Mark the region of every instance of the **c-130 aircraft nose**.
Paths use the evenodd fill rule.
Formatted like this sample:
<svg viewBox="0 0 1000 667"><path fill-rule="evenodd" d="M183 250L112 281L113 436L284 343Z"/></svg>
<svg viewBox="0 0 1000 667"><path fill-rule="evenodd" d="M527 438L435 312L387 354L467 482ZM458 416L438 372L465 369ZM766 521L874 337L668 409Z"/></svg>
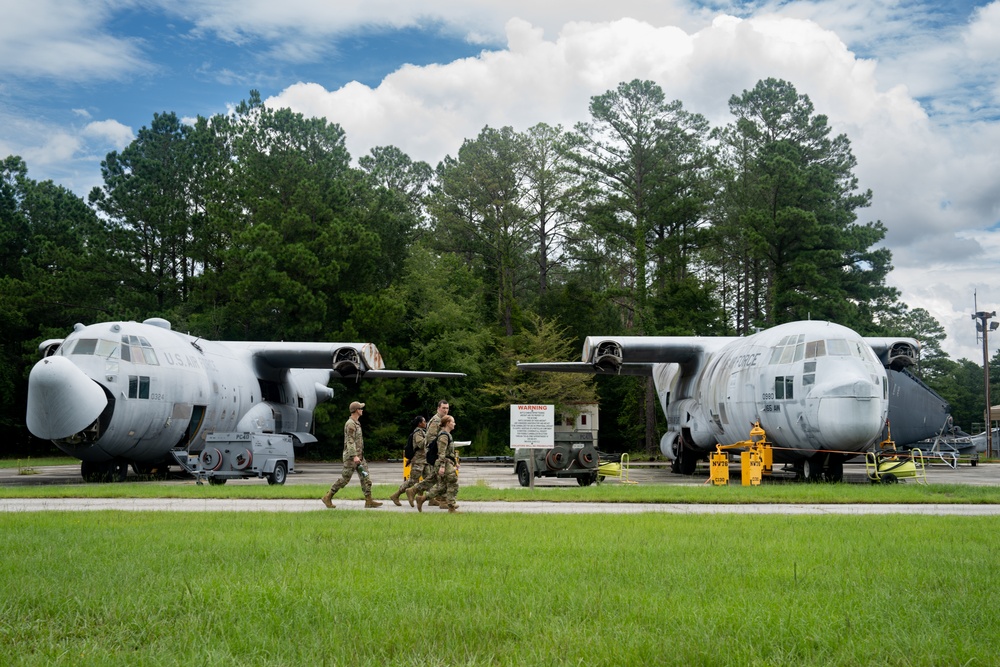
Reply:
<svg viewBox="0 0 1000 667"><path fill-rule="evenodd" d="M29 431L38 438L52 440L67 438L87 428L101 415L107 404L107 398L102 388L69 360L60 356L52 356L41 360L33 367L29 375L26 422Z"/></svg>
<svg viewBox="0 0 1000 667"><path fill-rule="evenodd" d="M819 431L824 442L831 448L855 450L863 448L880 437L885 420L887 400L882 397L881 386L865 380L848 380L835 387L828 387L819 400L817 412Z"/></svg>

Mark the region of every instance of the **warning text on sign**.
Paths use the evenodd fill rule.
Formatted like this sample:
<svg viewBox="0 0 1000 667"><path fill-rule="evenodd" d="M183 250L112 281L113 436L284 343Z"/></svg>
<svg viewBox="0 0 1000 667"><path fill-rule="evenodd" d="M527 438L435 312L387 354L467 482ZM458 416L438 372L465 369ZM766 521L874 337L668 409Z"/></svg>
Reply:
<svg viewBox="0 0 1000 667"><path fill-rule="evenodd" d="M511 404L510 409L510 447L515 448L552 448L554 444L554 405L515 405Z"/></svg>

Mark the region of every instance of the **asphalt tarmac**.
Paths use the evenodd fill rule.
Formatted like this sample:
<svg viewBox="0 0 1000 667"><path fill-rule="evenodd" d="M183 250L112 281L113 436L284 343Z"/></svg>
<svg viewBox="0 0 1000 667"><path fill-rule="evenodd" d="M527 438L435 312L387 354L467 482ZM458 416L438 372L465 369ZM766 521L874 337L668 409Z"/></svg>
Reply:
<svg viewBox="0 0 1000 667"><path fill-rule="evenodd" d="M576 513L633 513L656 512L696 514L715 513L766 514L873 514L1000 515L1000 505L868 505L770 504L718 505L535 502L462 502L459 494L461 512ZM211 511L329 511L317 500L181 499L148 499L0 498L0 512L57 510L63 511L110 510ZM703 465L690 477L672 474L665 464L632 463L624 477L607 477L605 484L636 483L642 485L702 485L708 482L708 467ZM0 487L57 484L83 484L77 465L31 467L29 475L16 468L0 469ZM1000 485L1000 464L960 465L955 469L939 462L927 468L928 483ZM484 485L494 488L513 488L519 486L512 464L464 462L461 467L461 483ZM297 462L295 473L288 475L287 485L328 485L340 475L340 463ZM369 465L375 485L397 485L402 479L401 463L374 462ZM845 482L868 484L863 465L848 464L845 468ZM535 488L578 486L574 479L536 478ZM158 485L197 484L192 478L178 474L167 480L146 482ZM363 510L363 501L335 499L337 510ZM793 482L794 475L778 466L772 479L778 483ZM416 512L405 502L399 508L383 498L384 506L377 511ZM264 479L229 480L229 485L267 485ZM740 484L738 465L732 473L731 484ZM425 513L442 513L439 509L425 507Z"/></svg>
<svg viewBox="0 0 1000 667"><path fill-rule="evenodd" d="M632 482L644 485L701 485L708 481L708 464L700 463L694 475L686 476L670 473L668 463L633 462L628 466L627 477L607 477L604 483L613 484ZM83 484L79 465L29 466L31 474L22 474L18 468L0 468L0 487L9 486L57 484ZM982 464L975 466L962 462L954 469L943 463L931 463L927 468L928 483L987 485L1000 485L1000 464ZM486 485L491 488L512 488L520 486L511 463L481 463L466 461L461 464L461 483ZM342 463L297 461L294 472L289 474L286 485L316 484L323 485L332 483L340 475ZM402 465L398 462L370 462L369 466L373 483L377 485L398 485L402 480ZM848 483L868 484L863 462L845 464L844 481ZM535 477L535 488L578 486L574 478ZM194 484L194 478L176 471L168 480L147 482L151 484ZM775 482L785 483L794 481L794 474L777 464L771 479ZM741 484L739 464L731 464L731 484ZM267 484L265 479L229 480L232 485L255 484ZM130 470L128 481L139 481Z"/></svg>

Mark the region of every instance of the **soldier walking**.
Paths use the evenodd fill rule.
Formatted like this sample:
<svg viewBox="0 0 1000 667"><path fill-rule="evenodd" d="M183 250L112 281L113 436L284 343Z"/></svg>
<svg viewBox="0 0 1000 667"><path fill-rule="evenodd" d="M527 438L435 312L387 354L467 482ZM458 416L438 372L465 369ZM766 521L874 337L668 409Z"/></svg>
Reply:
<svg viewBox="0 0 1000 667"><path fill-rule="evenodd" d="M450 408L447 400L442 399L438 401L436 412L427 425L425 439L425 456L431 456L430 450L431 444L436 442L442 420L447 415ZM429 459L425 464L422 474L424 479L407 491L407 497L421 495L436 484L437 467Z"/></svg>
<svg viewBox="0 0 1000 667"><path fill-rule="evenodd" d="M423 416L417 416L413 423L414 428L409 437L408 448L412 451L408 461L410 468L410 473L394 494L389 497L396 506L401 506L399 498L401 494L406 493L410 506L414 507L414 494L410 492L411 487L416 486L424 472L426 460L425 452L426 420Z"/></svg>
<svg viewBox="0 0 1000 667"><path fill-rule="evenodd" d="M365 498L365 508L378 508L383 504L373 500L371 493L372 485L367 462L364 458L362 430L359 421L365 407L364 403L353 401L350 405L350 417L345 424L344 433L343 468L341 476L321 499L327 508L334 508L332 501L333 496L342 488L348 484L355 471L359 478Z"/></svg>
<svg viewBox="0 0 1000 667"><path fill-rule="evenodd" d="M450 513L458 512L456 501L459 486L458 481L458 463L452 433L456 425L454 418L449 415L442 418L440 432L436 439L438 454L437 461L435 465L437 482L434 487L429 490L427 496L433 498L440 494L444 496L444 500L441 505L442 508L447 508ZM422 511L424 497L419 497L417 501L417 511Z"/></svg>

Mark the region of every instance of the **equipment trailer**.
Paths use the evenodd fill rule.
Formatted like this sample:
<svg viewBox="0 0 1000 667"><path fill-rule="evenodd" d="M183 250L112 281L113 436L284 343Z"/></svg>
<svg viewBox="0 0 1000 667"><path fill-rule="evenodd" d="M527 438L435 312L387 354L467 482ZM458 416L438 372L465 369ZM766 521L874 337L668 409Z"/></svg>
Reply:
<svg viewBox="0 0 1000 667"><path fill-rule="evenodd" d="M294 471L294 456L292 436L282 434L237 432L208 434L204 448L200 451L173 450L173 456L185 471L195 476L199 484L205 480L214 485L224 485L227 480L257 477L266 478L269 484L284 484L289 473Z"/></svg>

